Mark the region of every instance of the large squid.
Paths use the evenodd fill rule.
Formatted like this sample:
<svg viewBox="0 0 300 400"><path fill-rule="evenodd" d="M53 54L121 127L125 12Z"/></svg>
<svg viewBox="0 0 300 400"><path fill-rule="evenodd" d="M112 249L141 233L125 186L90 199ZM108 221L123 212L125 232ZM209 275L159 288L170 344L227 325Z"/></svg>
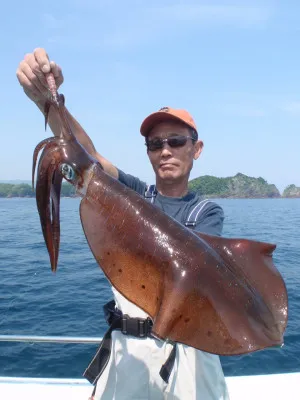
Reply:
<svg viewBox="0 0 300 400"><path fill-rule="evenodd" d="M60 202L60 191L63 178L75 186L77 192L82 198L80 205L80 217L87 241L96 260L111 284L129 300L145 311L153 321L152 335L158 338L182 343L204 351L221 355L243 354L268 347L282 345L288 316L288 305L286 287L280 274L273 264L272 255L276 245L244 239L231 239L195 233L168 216L117 180L105 173L100 163L89 154L76 139L68 122L63 95L57 94L53 75L49 74L47 78L52 95L47 105L46 116L51 106L60 118L61 136L43 140L34 150L33 179L39 151L43 149L37 169L36 198L43 233L49 254L52 271L57 270L60 236L59 206Z"/></svg>

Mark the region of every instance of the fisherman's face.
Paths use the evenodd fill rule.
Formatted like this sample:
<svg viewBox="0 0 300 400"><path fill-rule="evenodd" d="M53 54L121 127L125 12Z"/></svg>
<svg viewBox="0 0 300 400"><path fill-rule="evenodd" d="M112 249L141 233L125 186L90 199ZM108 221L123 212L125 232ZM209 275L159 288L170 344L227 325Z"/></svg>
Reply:
<svg viewBox="0 0 300 400"><path fill-rule="evenodd" d="M203 143L200 141L195 142L190 139L188 139L184 145L180 147L172 147L165 141L162 148L152 151L148 149L147 152L151 163L157 178L161 181L168 183L172 183L176 181L182 181L182 179L188 179L193 165L193 161L199 157L202 151ZM163 139L175 136L191 136L190 130L182 123L170 121L171 122L163 122L155 125L149 133L147 140L152 141L158 139Z"/></svg>

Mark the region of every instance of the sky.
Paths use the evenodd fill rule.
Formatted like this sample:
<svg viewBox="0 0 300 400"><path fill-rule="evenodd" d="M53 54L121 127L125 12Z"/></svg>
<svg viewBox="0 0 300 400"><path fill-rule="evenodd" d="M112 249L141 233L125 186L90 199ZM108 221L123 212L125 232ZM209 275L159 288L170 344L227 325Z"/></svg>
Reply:
<svg viewBox="0 0 300 400"><path fill-rule="evenodd" d="M255 177L262 177L282 191L289 184L300 184L300 1L275 1L217 1L185 0L162 1L54 0L50 2L31 1L23 2L5 2L2 6L0 30L0 47L2 54L0 65L2 94L1 98L0 125L1 139L0 180L30 180L33 150L39 141L52 134L50 130L45 133L42 114L26 96L16 78L16 70L24 55L39 47L45 48L52 59L62 67L65 81L59 91L65 95L67 107L89 134L98 152L124 171L150 183L155 182L139 127L146 116L164 106L187 109L193 116L205 146L202 155L195 163L190 179L207 174L222 177L232 176L239 172Z"/></svg>

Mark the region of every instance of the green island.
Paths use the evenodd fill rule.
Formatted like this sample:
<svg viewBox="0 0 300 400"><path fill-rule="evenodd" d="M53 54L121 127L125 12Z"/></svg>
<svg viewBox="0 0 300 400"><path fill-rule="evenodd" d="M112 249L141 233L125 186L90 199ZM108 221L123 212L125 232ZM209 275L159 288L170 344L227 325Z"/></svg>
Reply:
<svg viewBox="0 0 300 400"><path fill-rule="evenodd" d="M282 193L282 195L274 184L269 184L266 180L261 177L257 178L251 177L238 172L235 176L222 178L207 175L192 179L189 183L189 189L193 192L195 192L209 198L238 198L243 199L250 198L300 198L300 188L292 184L286 187ZM31 185L27 183L0 183L0 198L25 197L35 197L35 193L32 189ZM70 184L66 182L62 184L61 197L76 197L75 188Z"/></svg>
<svg viewBox="0 0 300 400"><path fill-rule="evenodd" d="M298 187L293 184L290 185L284 189L282 196L282 197L291 198L300 198L300 187Z"/></svg>
<svg viewBox="0 0 300 400"><path fill-rule="evenodd" d="M191 191L196 192L210 198L238 198L242 199L267 198L300 198L300 188L294 185L290 185L284 189L283 193L281 194L277 187L273 184L269 184L266 180L261 177L256 178L245 175L241 173L237 173L235 176L223 178L220 178L208 175L199 177L194 179L189 182L189 187Z"/></svg>

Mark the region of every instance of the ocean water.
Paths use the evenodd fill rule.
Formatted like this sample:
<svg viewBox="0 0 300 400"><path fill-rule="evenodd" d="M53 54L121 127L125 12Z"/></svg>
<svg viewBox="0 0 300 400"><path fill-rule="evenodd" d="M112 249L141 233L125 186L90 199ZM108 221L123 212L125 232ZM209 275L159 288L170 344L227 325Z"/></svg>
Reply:
<svg viewBox="0 0 300 400"><path fill-rule="evenodd" d="M94 260L83 233L79 217L79 199L61 199L61 246L58 270L56 274L51 273L48 255L42 236L35 199L0 199L0 334L39 335L102 336L107 327L102 312L102 307L111 297L110 287L101 270ZM216 200L225 210L224 236L249 238L278 244L273 258L286 283L289 299L289 321L285 336L285 345L281 348L273 348L242 356L221 357L225 376L264 374L300 371L300 199L235 200L231 199ZM68 344L14 343L0 342L0 376L47 377L79 378L97 349L97 345Z"/></svg>

